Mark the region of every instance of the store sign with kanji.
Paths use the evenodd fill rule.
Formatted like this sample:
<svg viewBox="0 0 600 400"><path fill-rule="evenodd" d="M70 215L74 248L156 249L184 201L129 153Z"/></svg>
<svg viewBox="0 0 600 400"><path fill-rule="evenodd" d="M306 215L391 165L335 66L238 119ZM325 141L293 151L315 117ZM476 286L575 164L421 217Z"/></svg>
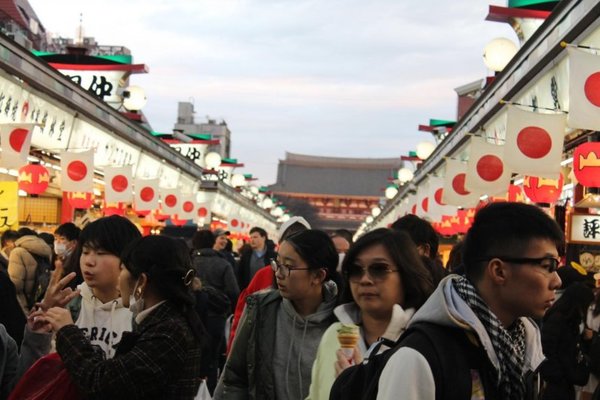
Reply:
<svg viewBox="0 0 600 400"><path fill-rule="evenodd" d="M600 215L592 214L577 214L571 216L571 220L569 234L569 240L571 243L590 244L600 244Z"/></svg>
<svg viewBox="0 0 600 400"><path fill-rule="evenodd" d="M0 233L10 229L14 230L18 229L18 182L0 182Z"/></svg>

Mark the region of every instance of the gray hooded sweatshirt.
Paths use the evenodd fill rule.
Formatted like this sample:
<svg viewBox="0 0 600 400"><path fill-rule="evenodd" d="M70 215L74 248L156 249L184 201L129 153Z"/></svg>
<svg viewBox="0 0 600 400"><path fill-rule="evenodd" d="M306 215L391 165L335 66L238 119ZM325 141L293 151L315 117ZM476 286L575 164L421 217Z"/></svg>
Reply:
<svg viewBox="0 0 600 400"><path fill-rule="evenodd" d="M320 305L315 313L305 317L299 315L289 300L283 299L277 313L276 329L273 365L275 392L277 399L301 400L307 397L309 391L311 378L311 370L321 338L332 322L332 314L336 304L336 289L326 284L324 288L324 300Z"/></svg>

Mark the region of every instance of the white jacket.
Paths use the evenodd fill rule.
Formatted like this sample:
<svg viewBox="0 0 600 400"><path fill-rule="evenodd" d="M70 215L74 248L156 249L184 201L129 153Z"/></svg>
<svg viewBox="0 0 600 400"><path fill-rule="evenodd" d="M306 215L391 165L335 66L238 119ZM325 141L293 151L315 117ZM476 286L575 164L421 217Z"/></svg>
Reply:
<svg viewBox="0 0 600 400"><path fill-rule="evenodd" d="M116 345L120 342L123 332L132 331L132 315L131 311L123 306L121 298L116 299L107 303L103 303L94 296L88 285L85 282L78 286L81 292L81 308L77 320L75 323L83 332L93 345L97 345L102 348L109 359L114 355Z"/></svg>
<svg viewBox="0 0 600 400"><path fill-rule="evenodd" d="M360 310L354 302L341 305L335 308L334 313L339 322L332 324L325 332L320 342L315 360L313 364L310 391L306 400L328 400L331 388L336 378L335 371L335 363L337 359L336 353L341 347L337 338L337 330L344 324L360 324L362 320ZM382 337L394 341L398 340L414 313L414 309L404 310L400 305L395 304L393 310L391 319ZM364 331L360 328L361 339L358 344L359 349L363 357L367 354L367 348L363 337ZM387 349L387 347L381 346L380 351Z"/></svg>
<svg viewBox="0 0 600 400"><path fill-rule="evenodd" d="M425 357L415 350L408 347L404 347L396 351L388 361L382 372L379 382L377 400L394 399L398 393L402 393L402 398L408 400L435 400L435 386L433 374ZM442 280L436 290L412 318L409 325L418 322L429 322L444 326L453 326L476 333L493 366L498 368L498 359L489 336L483 325L468 305L458 294L452 285L452 281L458 275L450 275ZM540 332L536 324L527 318L521 318L525 326L526 338L525 365L526 369L535 370L544 359L541 343ZM473 385L473 398L481 398L480 387Z"/></svg>

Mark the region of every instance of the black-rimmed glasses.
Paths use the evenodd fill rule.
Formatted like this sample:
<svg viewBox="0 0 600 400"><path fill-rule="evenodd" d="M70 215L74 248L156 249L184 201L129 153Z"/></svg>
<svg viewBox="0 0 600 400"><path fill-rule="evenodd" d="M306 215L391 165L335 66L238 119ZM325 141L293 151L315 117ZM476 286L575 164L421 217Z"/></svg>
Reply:
<svg viewBox="0 0 600 400"><path fill-rule="evenodd" d="M390 265L383 263L375 263L365 268L356 264L350 265L344 273L349 281L356 283L360 282L365 273L368 274L369 278L374 282L380 282L386 279L389 273L398 272L398 269L393 269Z"/></svg>
<svg viewBox="0 0 600 400"><path fill-rule="evenodd" d="M301 268L292 266L292 265L280 263L277 260L273 259L270 264L273 271L276 272L280 270L281 275L285 276L283 277L288 277L293 270L308 270L311 268Z"/></svg>
<svg viewBox="0 0 600 400"><path fill-rule="evenodd" d="M558 268L560 264L560 259L556 257L550 256L541 257L537 258L528 258L526 257L516 258L500 256L493 256L481 261L488 261L494 258L497 258L504 262L516 264L527 264L538 265L545 269L550 273L555 272Z"/></svg>

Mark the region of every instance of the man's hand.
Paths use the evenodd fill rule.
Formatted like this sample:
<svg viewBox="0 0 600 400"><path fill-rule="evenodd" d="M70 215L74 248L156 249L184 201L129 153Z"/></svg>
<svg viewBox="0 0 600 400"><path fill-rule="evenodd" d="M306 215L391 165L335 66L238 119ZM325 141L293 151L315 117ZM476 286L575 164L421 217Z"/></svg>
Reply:
<svg viewBox="0 0 600 400"><path fill-rule="evenodd" d="M62 266L55 269L52 274L47 290L41 303L36 305L43 310L47 310L54 307L64 307L74 298L79 295L79 290L73 290L67 286L76 276L75 272L70 273L61 279L62 271L63 271Z"/></svg>

